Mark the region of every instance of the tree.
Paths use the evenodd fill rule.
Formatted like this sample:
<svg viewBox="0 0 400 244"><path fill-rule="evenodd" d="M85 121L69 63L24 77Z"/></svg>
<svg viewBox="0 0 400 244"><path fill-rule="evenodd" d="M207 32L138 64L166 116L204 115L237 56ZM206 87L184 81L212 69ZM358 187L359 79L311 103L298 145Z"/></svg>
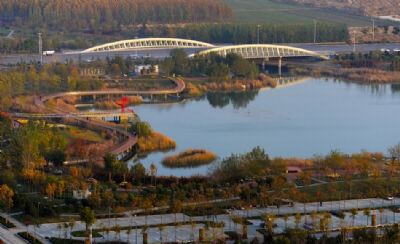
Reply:
<svg viewBox="0 0 400 244"><path fill-rule="evenodd" d="M139 121L137 122L131 126L130 131L131 133L135 133L140 137L146 137L150 136L153 132L153 130L151 126L148 122L143 121Z"/></svg>
<svg viewBox="0 0 400 244"><path fill-rule="evenodd" d="M188 73L189 73L189 59L185 50L181 49L175 49L170 52L171 59L172 59L174 63L174 67L172 71L172 72L178 75L184 75Z"/></svg>
<svg viewBox="0 0 400 244"><path fill-rule="evenodd" d="M400 163L400 143L396 145L388 148L389 155L393 158L398 160L396 161Z"/></svg>
<svg viewBox="0 0 400 244"><path fill-rule="evenodd" d="M351 209L352 223L353 228L355 223L355 218L357 215L358 214L357 209L353 209L355 208Z"/></svg>
<svg viewBox="0 0 400 244"><path fill-rule="evenodd" d="M66 159L66 155L64 151L65 150L63 150L56 149L49 152L45 155L45 158L47 162L52 162L53 164L54 165L58 167L62 166Z"/></svg>
<svg viewBox="0 0 400 244"><path fill-rule="evenodd" d="M175 236L175 242L177 239L177 229L176 231L177 227L177 213L178 213L182 210L183 206L183 205L181 201L180 201L177 200L173 201L171 205L171 209L174 214L174 222L175 226L174 230Z"/></svg>
<svg viewBox="0 0 400 244"><path fill-rule="evenodd" d="M150 166L150 171L154 184L155 186L156 184L156 179L157 171L157 167L153 162Z"/></svg>
<svg viewBox="0 0 400 244"><path fill-rule="evenodd" d="M368 207L366 210L365 208L363 212L366 217L367 215L367 223L366 223L368 227L369 223L369 217L371 213L370 209Z"/></svg>
<svg viewBox="0 0 400 244"><path fill-rule="evenodd" d="M47 196L51 199L53 199L56 191L57 189L57 185L53 183L48 183L50 184L47 184L45 191Z"/></svg>
<svg viewBox="0 0 400 244"><path fill-rule="evenodd" d="M296 228L299 228L299 225L301 221L301 214L300 213L296 213L295 216L295 220Z"/></svg>
<svg viewBox="0 0 400 244"><path fill-rule="evenodd" d="M220 63L215 63L210 65L206 73L210 77L210 81L215 82L224 82L228 81L229 77L229 68L226 64Z"/></svg>
<svg viewBox="0 0 400 244"><path fill-rule="evenodd" d="M92 243L92 231L91 227L95 222L96 220L95 215L93 210L87 207L86 207L81 211L80 216L81 220L85 223L87 233L89 234L89 243Z"/></svg>
<svg viewBox="0 0 400 244"><path fill-rule="evenodd" d="M108 170L108 176L110 183L112 180L112 174L121 174L126 172L127 170L127 165L119 161L115 155L108 153L104 156L103 161L104 159L104 165L107 172Z"/></svg>
<svg viewBox="0 0 400 244"><path fill-rule="evenodd" d="M133 166L131 168L131 173L134 179L135 180L140 183L146 176L146 170L142 163L138 162Z"/></svg>
<svg viewBox="0 0 400 244"><path fill-rule="evenodd" d="M68 225L70 229L70 240L72 240L72 233L75 226L75 220L71 219L68 224Z"/></svg>
<svg viewBox="0 0 400 244"><path fill-rule="evenodd" d="M13 201L14 191L7 185L4 184L0 186L0 205L4 210L8 212L13 206Z"/></svg>

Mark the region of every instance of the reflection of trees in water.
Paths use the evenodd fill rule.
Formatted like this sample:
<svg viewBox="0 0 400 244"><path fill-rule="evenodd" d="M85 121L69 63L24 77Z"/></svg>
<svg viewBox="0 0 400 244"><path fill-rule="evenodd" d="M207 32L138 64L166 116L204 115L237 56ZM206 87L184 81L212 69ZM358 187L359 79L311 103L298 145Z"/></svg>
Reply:
<svg viewBox="0 0 400 244"><path fill-rule="evenodd" d="M391 84L391 89L392 93L394 93L399 94L400 92L400 84Z"/></svg>
<svg viewBox="0 0 400 244"><path fill-rule="evenodd" d="M207 99L211 106L215 108L222 108L226 106L231 103L235 109L244 108L252 101L253 101L258 94L258 91L243 91L241 92L211 92L207 93Z"/></svg>

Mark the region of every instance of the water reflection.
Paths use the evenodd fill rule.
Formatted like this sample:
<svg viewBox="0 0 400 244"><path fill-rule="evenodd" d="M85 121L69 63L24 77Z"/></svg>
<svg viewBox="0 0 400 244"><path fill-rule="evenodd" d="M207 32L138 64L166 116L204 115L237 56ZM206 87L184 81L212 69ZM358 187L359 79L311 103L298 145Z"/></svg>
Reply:
<svg viewBox="0 0 400 244"><path fill-rule="evenodd" d="M391 86L391 90L393 94L399 94L400 96L400 84L392 84Z"/></svg>
<svg viewBox="0 0 400 244"><path fill-rule="evenodd" d="M206 98L210 105L214 108L223 108L231 104L234 109L238 109L245 108L258 96L260 91L270 90L273 88L266 87L268 88L263 88L259 90L253 90L249 91L247 90L243 91L225 92L211 92L207 93ZM303 83L309 79L309 77L304 77L294 76L292 77L285 77L275 78L277 82L277 87L274 89L287 87Z"/></svg>
<svg viewBox="0 0 400 244"><path fill-rule="evenodd" d="M247 107L248 104L255 99L258 94L258 91L245 91L241 92L209 92L206 96L206 98L210 105L214 108L223 108L230 104L232 104L233 108L238 109Z"/></svg>

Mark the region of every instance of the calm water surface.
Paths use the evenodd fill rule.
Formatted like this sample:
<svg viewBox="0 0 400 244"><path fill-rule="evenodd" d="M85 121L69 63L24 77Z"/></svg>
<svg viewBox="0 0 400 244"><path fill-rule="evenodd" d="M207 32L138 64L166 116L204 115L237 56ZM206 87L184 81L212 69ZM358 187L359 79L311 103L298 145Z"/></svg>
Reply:
<svg viewBox="0 0 400 244"><path fill-rule="evenodd" d="M323 78L319 79L310 78L302 82L288 87L254 92L209 94L205 98L198 100L191 100L180 104L166 105L141 105L134 108L142 120L148 121L154 129L163 133L177 141L177 148L176 152L150 154L147 158L141 160L147 169L152 161L158 165L158 175L166 175L185 176L208 173L209 166L184 169L169 169L162 166L160 162L164 156L190 148L208 149L216 153L221 159L233 153L244 153L256 146L262 146L272 158L277 156L292 157L308 157L318 154L325 154L335 149L348 153L365 150L386 152L387 147L400 142L400 90L398 85L383 85L369 86L345 83Z"/></svg>

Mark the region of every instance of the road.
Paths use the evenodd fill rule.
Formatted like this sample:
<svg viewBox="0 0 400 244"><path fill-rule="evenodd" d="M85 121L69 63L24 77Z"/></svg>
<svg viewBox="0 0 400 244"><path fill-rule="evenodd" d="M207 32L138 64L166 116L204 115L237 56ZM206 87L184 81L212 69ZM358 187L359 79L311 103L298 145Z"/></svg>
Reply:
<svg viewBox="0 0 400 244"><path fill-rule="evenodd" d="M65 62L69 60L87 62L91 62L97 59L104 59L108 57L120 56L125 57L131 56L136 57L164 58L169 56L171 49L149 49L145 50L115 51L110 52L88 53L80 53L79 50L75 51L67 51L50 56L44 56L44 63L59 62ZM290 44L282 44L306 49L311 51L324 52L349 53L353 51L353 46L344 43L340 44L310 44L292 43ZM39 55L33 54L18 54L14 55L6 55L0 56L0 64L14 64L20 62L35 62L39 61ZM383 48L392 50L396 48L400 48L400 43L376 43L372 44L356 44L356 52L367 52L375 50L379 50ZM185 49L189 55L206 49L204 48L191 48L189 49ZM232 44L216 44L216 46L223 46L230 45Z"/></svg>

